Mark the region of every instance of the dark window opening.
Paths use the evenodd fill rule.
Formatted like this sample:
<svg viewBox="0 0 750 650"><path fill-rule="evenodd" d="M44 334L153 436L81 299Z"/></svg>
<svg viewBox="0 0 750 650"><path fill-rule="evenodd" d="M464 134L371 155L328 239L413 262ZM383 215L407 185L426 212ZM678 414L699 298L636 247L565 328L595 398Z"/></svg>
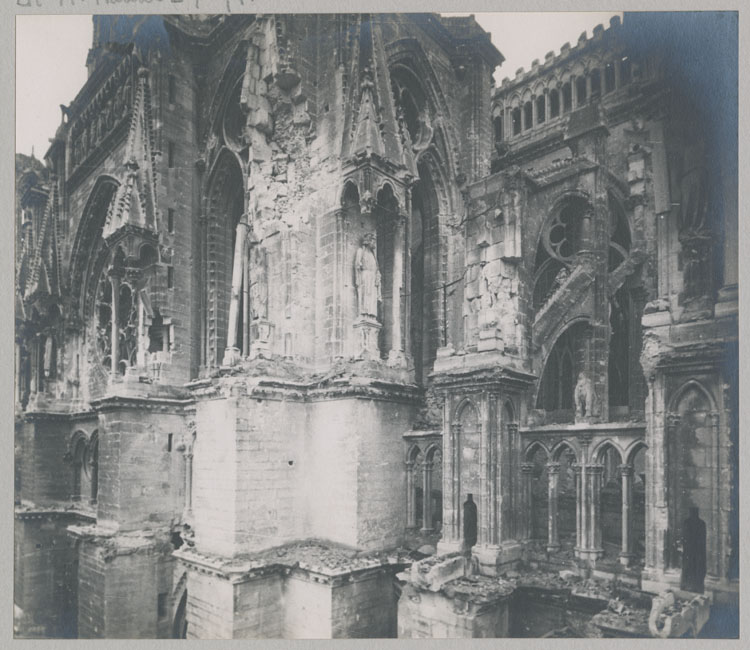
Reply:
<svg viewBox="0 0 750 650"><path fill-rule="evenodd" d="M175 147L174 142L168 142L168 168L174 168L175 164Z"/></svg>
<svg viewBox="0 0 750 650"><path fill-rule="evenodd" d="M493 119L494 135L495 142L502 142L504 138L503 127L503 123L504 113L501 111L499 115Z"/></svg>
<svg viewBox="0 0 750 650"><path fill-rule="evenodd" d="M173 439L173 434L169 432L168 436L167 447L167 452L171 452L172 451Z"/></svg>
<svg viewBox="0 0 750 650"><path fill-rule="evenodd" d="M631 60L626 56L621 58L620 65L620 84L623 85L629 83L631 80Z"/></svg>
<svg viewBox="0 0 750 650"><path fill-rule="evenodd" d="M167 269L167 288L172 289L174 286L174 269L172 266L168 266Z"/></svg>
<svg viewBox="0 0 750 650"><path fill-rule="evenodd" d="M473 495L469 493L466 501L463 505L463 522L464 546L466 550L470 549L477 543L477 507L473 499Z"/></svg>
<svg viewBox="0 0 750 650"><path fill-rule="evenodd" d="M512 112L512 127L513 135L518 135L521 131L521 108L515 108Z"/></svg>
<svg viewBox="0 0 750 650"><path fill-rule="evenodd" d="M559 337L547 359L538 393L536 408L551 412L565 412L565 417L556 418L568 420L572 419L574 407L574 390L577 379L577 370L584 368L585 340L582 332L583 324L578 324L570 327Z"/></svg>
<svg viewBox="0 0 750 650"><path fill-rule="evenodd" d="M558 117L560 113L560 98L558 90L555 89L550 92L550 117L553 118Z"/></svg>
<svg viewBox="0 0 750 650"><path fill-rule="evenodd" d="M168 208L168 232L173 233L174 231L174 222L175 210L172 208Z"/></svg>
<svg viewBox="0 0 750 650"><path fill-rule="evenodd" d="M607 93L613 91L615 88L615 71L613 63L609 63L605 66L604 75L604 92Z"/></svg>
<svg viewBox="0 0 750 650"><path fill-rule="evenodd" d="M159 619L167 617L167 598L168 594L166 592L158 593L157 606L157 613Z"/></svg>
<svg viewBox="0 0 750 650"><path fill-rule="evenodd" d="M591 74L591 100L593 101L601 96L601 74L599 69L594 69Z"/></svg>
<svg viewBox="0 0 750 650"><path fill-rule="evenodd" d="M176 96L176 81L175 76L170 74L168 77L168 100L170 104L174 104Z"/></svg>
<svg viewBox="0 0 750 650"><path fill-rule="evenodd" d="M586 77L581 76L576 79L576 93L577 107L583 106L586 102Z"/></svg>
<svg viewBox="0 0 750 650"><path fill-rule="evenodd" d="M524 104L523 111L524 109L523 120L523 126L524 130L529 130L532 125L532 119L533 113L532 104L529 100Z"/></svg>
<svg viewBox="0 0 750 650"><path fill-rule="evenodd" d="M89 455L89 467L91 483L91 503L94 504L97 502L98 494L98 454L99 448L98 435L92 435L92 440L90 444Z"/></svg>
<svg viewBox="0 0 750 650"><path fill-rule="evenodd" d="M563 108L563 112L566 113L572 111L572 92L570 83L566 83L562 86Z"/></svg>
<svg viewBox="0 0 750 650"><path fill-rule="evenodd" d="M541 95L536 99L537 119L537 124L541 124L545 122L546 117L545 113L546 109L546 103L545 96Z"/></svg>
<svg viewBox="0 0 750 650"><path fill-rule="evenodd" d="M627 291L623 286L610 300L610 330L608 376L609 405L613 407L618 406L625 407L629 405L629 370L630 362L629 358L630 340L630 314L631 310L630 297Z"/></svg>

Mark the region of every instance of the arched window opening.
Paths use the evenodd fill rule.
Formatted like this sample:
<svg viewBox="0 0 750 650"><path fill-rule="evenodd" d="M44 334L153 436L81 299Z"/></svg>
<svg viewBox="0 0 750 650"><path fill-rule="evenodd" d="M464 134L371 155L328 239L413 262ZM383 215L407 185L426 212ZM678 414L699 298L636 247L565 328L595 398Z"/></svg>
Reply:
<svg viewBox="0 0 750 650"><path fill-rule="evenodd" d="M207 242L203 248L203 273L204 302L206 306L202 355L203 364L210 367L216 367L222 363L227 342L231 296L233 266L236 244L237 226L244 211L244 186L242 172L234 156L225 150L221 155L212 175L208 193L208 219L206 229ZM246 321L245 292L241 291L238 312L236 347L245 352ZM268 305L256 305L258 314L264 314Z"/></svg>
<svg viewBox="0 0 750 650"><path fill-rule="evenodd" d="M97 502L98 494L98 480L99 474L98 470L99 458L99 437L97 432L93 432L87 451L88 465L90 474L91 492L91 503L94 504Z"/></svg>
<svg viewBox="0 0 750 650"><path fill-rule="evenodd" d="M536 408L546 410L550 421L559 422L568 422L574 420L574 390L578 373L584 366L586 350L586 340L584 334L585 323L577 323L569 328L559 337L548 356L541 379L537 400Z"/></svg>
<svg viewBox="0 0 750 650"><path fill-rule="evenodd" d="M496 143L501 143L504 139L504 131L503 133L504 125L504 111L500 111L499 115L494 118L493 122L494 138Z"/></svg>
<svg viewBox="0 0 750 650"><path fill-rule="evenodd" d="M84 485L88 480L90 468L88 454L88 446L86 438L82 436L75 443L72 456L73 478L72 493L71 497L73 501L81 501L84 491Z"/></svg>
<svg viewBox="0 0 750 650"><path fill-rule="evenodd" d="M531 101L527 101L524 105L523 110L524 110L523 119L523 127L525 131L531 129L532 125L533 110Z"/></svg>
<svg viewBox="0 0 750 650"><path fill-rule="evenodd" d="M175 615L172 628L172 638L179 639L187 639L187 633L186 606L188 595L187 589L185 590L179 602Z"/></svg>
<svg viewBox="0 0 750 650"><path fill-rule="evenodd" d="M520 107L518 107L513 109L511 114L512 120L512 129L513 135L517 135L521 133L521 111Z"/></svg>
<svg viewBox="0 0 750 650"><path fill-rule="evenodd" d="M607 63L604 69L604 94L611 92L615 89L615 79L616 81L614 63L610 62L611 63Z"/></svg>
<svg viewBox="0 0 750 650"><path fill-rule="evenodd" d="M619 62L620 66L620 84L624 85L631 82L631 59L627 56L623 56Z"/></svg>
<svg viewBox="0 0 750 650"><path fill-rule="evenodd" d="M620 554L622 539L622 478L620 466L622 462L618 450L608 443L599 451L598 460L603 467L600 492L601 514L602 542L606 558L615 558Z"/></svg>
<svg viewBox="0 0 750 650"><path fill-rule="evenodd" d="M560 114L560 95L558 89L553 89L550 93L550 118L557 118Z"/></svg>
<svg viewBox="0 0 750 650"><path fill-rule="evenodd" d="M576 80L576 104L578 108L586 104L587 100L586 93L586 77L582 76L578 76Z"/></svg>
<svg viewBox="0 0 750 650"><path fill-rule="evenodd" d="M428 165L420 163L418 167L419 179L412 193L411 236L411 274L409 284L410 320L409 327L410 347L417 384L422 385L431 370L439 347L444 344L440 336L445 334L447 315L444 307L442 286L443 278L443 269L441 261L441 246L438 197L433 176Z"/></svg>
<svg viewBox="0 0 750 650"><path fill-rule="evenodd" d="M567 81L562 87L563 108L563 112L566 113L570 112L572 109L572 93L571 84Z"/></svg>
<svg viewBox="0 0 750 650"><path fill-rule="evenodd" d="M546 105L546 100L544 95L540 95L536 100L537 120L537 124L541 124L545 122L546 116L545 117Z"/></svg>
<svg viewBox="0 0 750 650"><path fill-rule="evenodd" d="M432 517L432 529L438 533L442 527L442 504L443 500L442 483L442 452L437 448L431 455L431 475L430 506Z"/></svg>
<svg viewBox="0 0 750 650"><path fill-rule="evenodd" d="M400 301L402 296L394 296L394 288L393 284L395 240L397 230L398 210L398 203L389 184L378 192L376 210L377 214L376 225L376 250L378 266L381 277L382 312L377 315L382 327L379 333L379 347L381 358L386 359L393 345L394 327L400 327L400 323L393 323L392 317L394 300Z"/></svg>
<svg viewBox="0 0 750 650"><path fill-rule="evenodd" d="M549 502L547 465L548 457L544 449L538 446L529 460L532 465L531 476L531 526L530 535L531 539L547 540L548 534L548 506Z"/></svg>
<svg viewBox="0 0 750 650"><path fill-rule="evenodd" d="M682 568L682 552L683 524L690 514L690 508L699 507L699 516L705 523L708 534L708 556L709 566L718 551L711 532L718 526L717 513L706 505L705 486L716 485L720 479L717 474L718 469L702 459L712 458L712 451L717 443L718 431L712 413L712 404L706 392L697 383L692 383L682 390L671 418L676 422L673 430L669 431L667 453L669 506L668 543L670 568Z"/></svg>
<svg viewBox="0 0 750 650"><path fill-rule="evenodd" d="M576 456L574 450L566 444L556 454L560 467L557 482L557 528L559 539L566 547L571 547L575 544L576 528L576 481L574 468L576 461Z"/></svg>
<svg viewBox="0 0 750 650"><path fill-rule="evenodd" d="M610 333L608 363L608 384L610 413L611 417L627 416L630 393L630 364L631 322L632 304L630 295L626 287L621 287L610 300Z"/></svg>
<svg viewBox="0 0 750 650"><path fill-rule="evenodd" d="M600 70L597 68L592 71L590 76L591 80L591 101L594 101L600 98L602 93L601 74Z"/></svg>
<svg viewBox="0 0 750 650"><path fill-rule="evenodd" d="M393 67L390 72L393 96L395 100L397 115L413 146L426 146L432 134L432 130L429 126L428 114L429 110L428 100L421 82L413 70L408 66L399 64Z"/></svg>

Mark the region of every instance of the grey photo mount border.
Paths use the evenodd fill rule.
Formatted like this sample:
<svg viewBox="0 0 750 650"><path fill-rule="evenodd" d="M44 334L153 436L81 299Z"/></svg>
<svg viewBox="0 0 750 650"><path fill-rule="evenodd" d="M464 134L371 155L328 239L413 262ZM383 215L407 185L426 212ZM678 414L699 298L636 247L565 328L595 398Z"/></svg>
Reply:
<svg viewBox="0 0 750 650"><path fill-rule="evenodd" d="M15 119L7 119L15 113L15 57L15 16L25 14L73 14L250 13L279 12L283 13L350 12L374 11L380 13L411 11L451 12L546 11L633 11L738 10L740 14L739 27L740 62L750 49L750 31L746 17L749 13L740 9L745 3L714 0L663 0L657 4L647 0L619 2L594 2L535 0L476 0L461 5L445 0L384 0L364 2L360 0L329 0L304 3L291 0L5 0L0 7L0 49L2 60L3 113L6 117L0 124L2 159L0 187L6 212L12 210L14 178L12 173L15 150ZM12 640L13 574L13 503L11 498L13 477L12 431L14 366L13 361L13 237L0 237L0 258L4 267L0 275L0 304L4 305L0 357L4 362L0 380L1 410L6 432L0 462L6 516L0 534L4 551L0 576L3 580L3 599L0 605L0 642L23 643L24 647L57 647L71 643L56 641L16 641ZM750 140L747 121L748 83L747 66L739 66L739 144ZM750 159L747 147L739 146L739 196L746 196ZM750 622L745 614L748 587L746 579L740 586L740 639L750 638L747 628ZM739 339L749 340L750 331L743 292L740 298ZM503 639L503 647L547 647L543 640ZM750 228L746 220L739 219L739 251L746 250ZM740 359L740 387L750 380L747 355ZM108 640L95 645L106 648L131 647L132 640ZM476 647L472 640L441 642L441 647L460 648ZM740 421L750 421L750 403L740 400ZM749 455L745 445L740 451L740 477L747 465ZM746 521L749 513L747 499L740 499L740 522ZM557 640L558 645L579 648L586 640ZM739 254L739 275L744 278L747 267L746 257ZM727 644L726 639L700 643L702 647L718 647ZM362 647L378 647L378 639L353 642ZM295 647L314 647L315 641L291 641ZM55 66L54 52L40 52L39 56L48 57L50 65ZM165 641L147 641L148 646L160 647ZM406 641L427 648L429 641ZM750 557L743 547L742 562ZM627 647L642 643L630 640ZM265 647L264 642L259 640L256 647Z"/></svg>

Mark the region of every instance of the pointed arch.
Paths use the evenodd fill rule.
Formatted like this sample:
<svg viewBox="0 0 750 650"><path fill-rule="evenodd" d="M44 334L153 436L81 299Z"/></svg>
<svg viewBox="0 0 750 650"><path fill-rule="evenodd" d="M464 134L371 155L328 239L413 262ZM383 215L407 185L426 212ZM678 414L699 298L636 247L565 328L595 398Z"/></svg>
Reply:
<svg viewBox="0 0 750 650"><path fill-rule="evenodd" d="M538 440L534 440L528 444L524 450L523 454L524 462L532 462L533 457L538 451L542 451L548 459L551 457L550 451L546 445L542 441Z"/></svg>
<svg viewBox="0 0 750 650"><path fill-rule="evenodd" d="M691 389L697 391L704 396L710 406L710 411L718 411L717 403L712 393L698 380L691 378L683 383L674 393L669 402L669 406L668 411L672 413L676 413L681 400Z"/></svg>
<svg viewBox="0 0 750 650"><path fill-rule="evenodd" d="M566 450L570 451L574 456L577 462L581 456L581 452L579 446L575 441L567 439L563 439L552 447L550 458L557 463Z"/></svg>
<svg viewBox="0 0 750 650"><path fill-rule="evenodd" d="M101 262L99 255L103 248L102 232L108 215L112 208L120 183L114 176L102 175L97 178L84 206L74 239L69 272L71 293L81 318L85 318L87 298L91 293L91 284L97 276L95 269Z"/></svg>

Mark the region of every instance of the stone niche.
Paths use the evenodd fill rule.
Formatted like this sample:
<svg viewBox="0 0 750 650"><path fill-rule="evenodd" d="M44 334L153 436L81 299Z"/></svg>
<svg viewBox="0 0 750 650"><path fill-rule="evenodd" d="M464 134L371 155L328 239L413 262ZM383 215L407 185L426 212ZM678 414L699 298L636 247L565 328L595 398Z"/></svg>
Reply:
<svg viewBox="0 0 750 650"><path fill-rule="evenodd" d="M431 557L412 565L410 571L399 575L407 581L402 587L398 608L398 638L503 638L508 636L510 600L514 589L512 584L501 579L476 575L471 560L459 554L451 554L444 556Z"/></svg>

